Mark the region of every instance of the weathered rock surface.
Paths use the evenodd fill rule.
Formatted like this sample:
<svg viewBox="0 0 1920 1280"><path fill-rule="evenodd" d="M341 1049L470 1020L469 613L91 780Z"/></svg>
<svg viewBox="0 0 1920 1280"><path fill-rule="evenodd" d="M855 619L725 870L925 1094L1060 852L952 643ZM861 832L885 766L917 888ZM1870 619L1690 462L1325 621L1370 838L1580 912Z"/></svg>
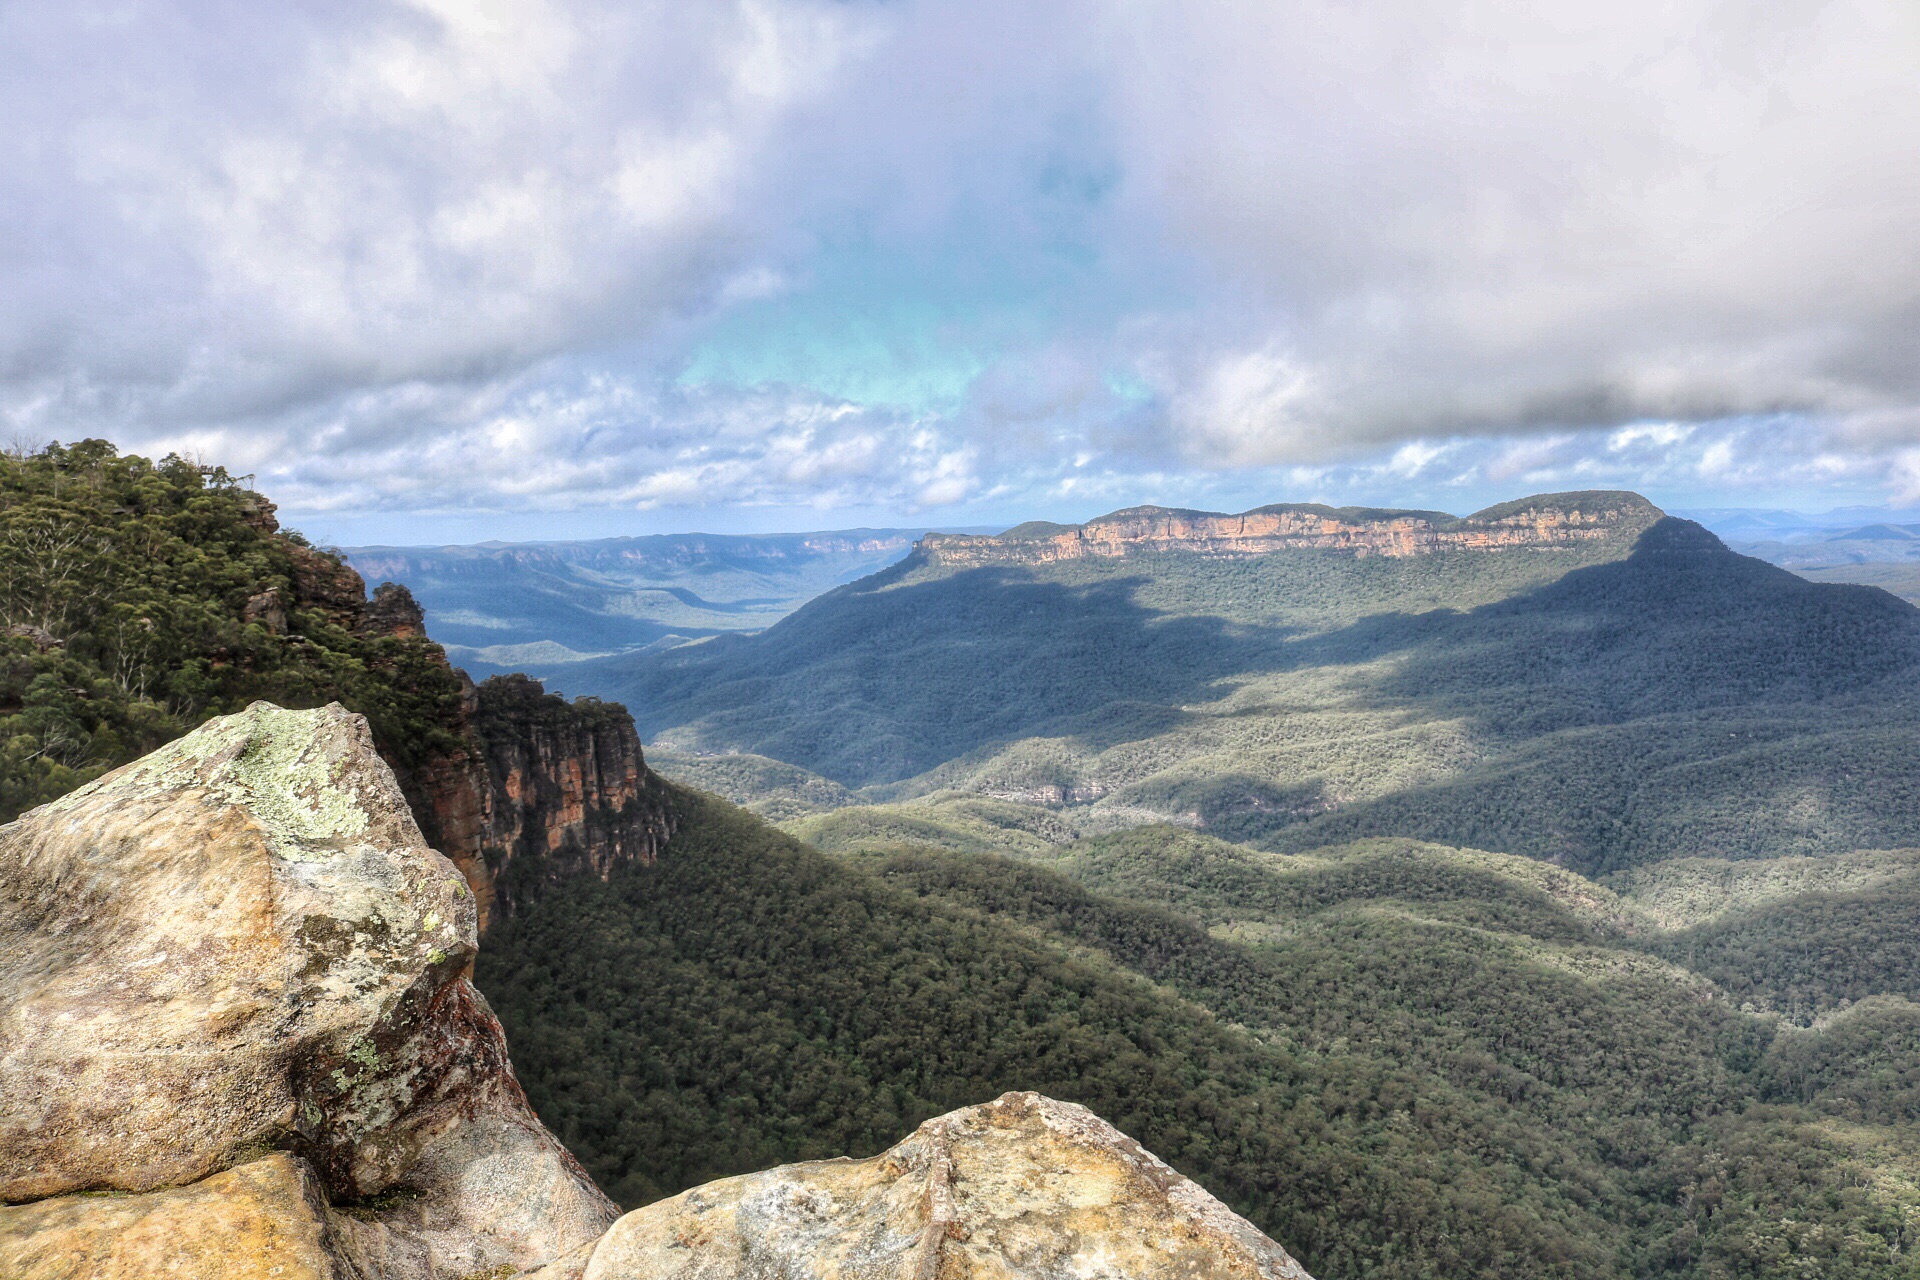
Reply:
<svg viewBox="0 0 1920 1280"><path fill-rule="evenodd" d="M664 783L646 766L631 716L621 706L584 699L572 702L545 692L540 682L518 675L494 677L478 687L473 725L484 750L490 784L482 838L494 910L511 913L520 898L541 884L584 872L606 879L614 866L627 862L653 863L671 831Z"/></svg>
<svg viewBox="0 0 1920 1280"><path fill-rule="evenodd" d="M499 1025L464 975L476 947L474 898L456 868L425 844L391 772L375 752L364 720L337 707L294 713L257 702L0 829L0 1200L20 1201L96 1189L144 1192L192 1183L276 1147L302 1159L334 1205L385 1198L333 1227L366 1275L435 1276L542 1263L599 1234L616 1212L533 1114L512 1075Z"/></svg>
<svg viewBox="0 0 1920 1280"><path fill-rule="evenodd" d="M1034 564L1174 549L1211 557L1243 557L1301 548L1343 551L1358 555L1411 556L1451 549L1484 550L1574 546L1622 533L1632 536L1650 526L1662 513L1640 496L1619 491L1545 495L1459 518L1438 512L1340 509L1304 504L1279 504L1235 515L1151 507L1130 508L1075 526L1022 526L998 536L928 534L917 546L918 554L941 565Z"/></svg>
<svg viewBox="0 0 1920 1280"><path fill-rule="evenodd" d="M878 1158L807 1163L712 1183L626 1215L596 1244L558 1261L539 1274L546 1280L985 1280L1104 1280L1108 1277L1177 1277L1194 1280L1311 1280L1294 1260L1253 1226L1086 1109L1028 1093L1010 1093L993 1102L937 1117Z"/></svg>
<svg viewBox="0 0 1920 1280"><path fill-rule="evenodd" d="M116 1198L88 1195L62 1196L25 1205L0 1208L0 1275L10 1280L148 1280L152 1277L273 1277L277 1280L354 1280L317 1183L305 1163L281 1152L212 1176L190 1186Z"/></svg>

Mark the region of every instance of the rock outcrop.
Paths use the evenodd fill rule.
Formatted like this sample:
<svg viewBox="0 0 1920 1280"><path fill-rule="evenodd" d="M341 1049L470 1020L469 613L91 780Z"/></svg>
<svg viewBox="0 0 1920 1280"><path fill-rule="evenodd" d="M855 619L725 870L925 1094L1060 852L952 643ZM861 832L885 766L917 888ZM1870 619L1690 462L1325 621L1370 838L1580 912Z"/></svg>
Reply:
<svg viewBox="0 0 1920 1280"><path fill-rule="evenodd" d="M347 1260L351 1248L337 1231L317 1179L304 1161L277 1152L183 1187L124 1197L70 1195L0 1209L0 1275L10 1280L141 1280L151 1277L272 1277L276 1280L359 1280Z"/></svg>
<svg viewBox="0 0 1920 1280"><path fill-rule="evenodd" d="M496 910L496 875L511 864L518 891L585 869L604 876L623 859L652 860L671 828L663 783L645 764L637 735L624 708L591 700L571 704L524 677L497 679L480 691L427 638L423 612L406 586L384 581L368 595L363 577L345 563L289 537L283 545L292 563L292 600L270 591L248 600L244 617L279 635L287 630L289 608L315 614L357 636L402 642L392 646L393 680L409 679L408 663L427 661L444 677L456 678L464 696L442 708L441 722L406 742L377 741L428 844L454 862L476 897L478 928L484 932ZM254 495L247 522L269 536L279 532L273 503Z"/></svg>
<svg viewBox="0 0 1920 1280"><path fill-rule="evenodd" d="M531 1111L512 1074L501 1029L465 975L476 946L475 900L455 866L427 846L363 719L341 708L289 712L257 702L0 829L0 1202L0 1274L11 1280L117 1280L183 1274L206 1280L453 1280L533 1274L552 1280L1001 1280L1136 1276L1188 1280L1310 1280L1277 1244L1088 1111L1028 1093L940 1116L880 1157L796 1165L701 1187L621 1217ZM606 742L553 749L605 761L607 796L630 784L639 759L612 727ZM523 702L547 697L535 686L509 690Z"/></svg>
<svg viewBox="0 0 1920 1280"><path fill-rule="evenodd" d="M539 682L519 675L492 678L478 688L473 724L483 748L490 783L482 840L494 910L511 913L519 899L539 885L584 872L604 879L623 862L653 863L671 831L665 784L646 766L631 716L620 706L585 698L571 702L545 691Z"/></svg>
<svg viewBox="0 0 1920 1280"><path fill-rule="evenodd" d="M426 845L390 770L376 753L365 721L335 706L297 713L257 702L0 829L0 1200L23 1201L105 1189L149 1195L0 1211L0 1240L16 1253L58 1240L85 1254L90 1233L117 1238L194 1212L180 1189L235 1177L295 1231L293 1203L313 1204L305 1178L329 1207L301 1237L363 1276L410 1280L540 1264L601 1233L616 1211L533 1114L512 1074L500 1025L465 976L476 946L475 899L451 863ZM267 1152L283 1152L294 1173L255 1168ZM231 1224L204 1229L243 1236L252 1228Z"/></svg>
<svg viewBox="0 0 1920 1280"><path fill-rule="evenodd" d="M602 1238L538 1273L545 1280L867 1280L1086 1280L1090 1277L1178 1277L1182 1280L1311 1280L1297 1262L1253 1226L1089 1111L1030 1093L1013 1093L934 1119L878 1158L805 1163L709 1184L626 1215Z"/></svg>
<svg viewBox="0 0 1920 1280"><path fill-rule="evenodd" d="M1046 563L1091 558L1112 558L1158 550L1179 550L1211 557L1247 557L1288 549L1319 549L1398 558L1452 549L1483 550L1572 546L1622 534L1635 537L1663 514L1637 494L1601 491L1539 496L1459 518L1437 512L1336 508L1307 504L1279 504L1235 515L1151 507L1130 508L1076 526L1026 525L997 536L928 534L916 549L930 563L952 566Z"/></svg>

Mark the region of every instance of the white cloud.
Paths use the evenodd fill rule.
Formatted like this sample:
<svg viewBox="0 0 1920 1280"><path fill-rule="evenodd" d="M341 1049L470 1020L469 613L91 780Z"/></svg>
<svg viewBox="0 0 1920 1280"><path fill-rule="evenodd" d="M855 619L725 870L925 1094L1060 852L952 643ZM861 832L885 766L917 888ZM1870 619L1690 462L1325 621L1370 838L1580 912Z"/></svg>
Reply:
<svg viewBox="0 0 1920 1280"><path fill-rule="evenodd" d="M266 477L313 510L793 502L938 507L1017 495L1218 492L1239 474L1336 497L1603 482L1756 491L1800 481L1909 493L1920 424L1920 99L1910 84L1920 16L1894 0L1760 7L1719 0L1626 0L1608 6L1271 0L851 5L817 1L386 0L279 10L163 2L111 9L80 3L0 7L0 419L40 435L108 434L134 448L190 447ZM810 298L855 318L933 315L902 341L814 352L810 333L776 332L809 359L940 359L976 373L958 407L886 409L786 383L689 389L675 382L711 319ZM948 384L904 367L885 372L903 386Z"/></svg>

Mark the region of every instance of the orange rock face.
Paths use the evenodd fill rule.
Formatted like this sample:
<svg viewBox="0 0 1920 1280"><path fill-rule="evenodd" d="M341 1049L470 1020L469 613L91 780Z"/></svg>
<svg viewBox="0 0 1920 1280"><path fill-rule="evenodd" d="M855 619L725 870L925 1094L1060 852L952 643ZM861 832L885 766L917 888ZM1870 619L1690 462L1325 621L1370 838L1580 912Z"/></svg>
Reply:
<svg viewBox="0 0 1920 1280"><path fill-rule="evenodd" d="M1389 512L1293 505L1265 507L1237 515L1143 507L1120 511L1078 526L1027 537L1018 531L996 537L930 534L918 545L928 561L937 565L1037 564L1173 550L1223 558L1255 556L1288 549L1322 549L1361 555L1405 557L1452 549L1485 550L1563 546L1645 529L1662 513L1633 493L1596 492L1543 496L1461 518L1430 512Z"/></svg>

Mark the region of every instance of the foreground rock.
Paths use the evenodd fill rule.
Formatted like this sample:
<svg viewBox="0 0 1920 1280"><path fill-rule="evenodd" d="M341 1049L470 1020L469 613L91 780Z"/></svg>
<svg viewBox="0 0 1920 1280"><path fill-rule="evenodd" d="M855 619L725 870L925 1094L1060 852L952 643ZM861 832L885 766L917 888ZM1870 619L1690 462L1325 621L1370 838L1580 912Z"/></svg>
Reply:
<svg viewBox="0 0 1920 1280"><path fill-rule="evenodd" d="M936 1280L1098 1280L1105 1277L1178 1277L1182 1280L1311 1280L1278 1244L1086 1109L1028 1093L1009 1093L994 1102L937 1117L880 1157L801 1164L709 1184L624 1216L603 1238L540 1272L542 1280Z"/></svg>
<svg viewBox="0 0 1920 1280"><path fill-rule="evenodd" d="M205 1277L273 1276L277 1280L356 1280L343 1261L347 1248L331 1227L324 1197L305 1162L277 1153L212 1176L190 1186L126 1197L64 1196L0 1210L0 1275L12 1280L116 1280L169 1275Z"/></svg>
<svg viewBox="0 0 1920 1280"><path fill-rule="evenodd" d="M374 751L364 720L337 707L294 713L257 702L0 829L0 1201L27 1201L87 1190L149 1192L195 1184L279 1149L319 1191L299 1203L361 1206L350 1216L326 1208L303 1235L365 1276L428 1277L541 1264L600 1234L616 1212L533 1114L512 1075L499 1025L465 975L476 945L474 897L453 865L425 845L391 772ZM175 1238L193 1203L233 1203L230 1195L69 1201L57 1223L61 1240L126 1235L101 1215L156 1214ZM31 1252L48 1208L0 1210L0 1243Z"/></svg>

